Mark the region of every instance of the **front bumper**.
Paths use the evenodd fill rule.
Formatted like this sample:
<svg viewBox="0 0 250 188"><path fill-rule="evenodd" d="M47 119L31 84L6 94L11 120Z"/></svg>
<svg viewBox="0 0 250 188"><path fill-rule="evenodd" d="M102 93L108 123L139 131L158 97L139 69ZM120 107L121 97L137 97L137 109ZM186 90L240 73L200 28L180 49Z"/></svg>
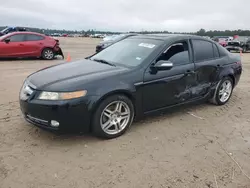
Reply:
<svg viewBox="0 0 250 188"><path fill-rule="evenodd" d="M34 99L25 101L20 99L20 107L26 121L41 128L56 131L69 131L67 132L75 131L88 132L90 128L90 121L91 115L85 102L80 102L76 100L68 101L45 101ZM52 120L59 122L59 127L54 127L50 124Z"/></svg>

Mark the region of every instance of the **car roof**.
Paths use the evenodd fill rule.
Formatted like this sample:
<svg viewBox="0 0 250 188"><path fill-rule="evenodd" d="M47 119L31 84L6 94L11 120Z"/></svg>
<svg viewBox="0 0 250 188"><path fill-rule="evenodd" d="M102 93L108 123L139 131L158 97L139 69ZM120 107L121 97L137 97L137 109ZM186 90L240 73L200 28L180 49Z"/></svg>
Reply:
<svg viewBox="0 0 250 188"><path fill-rule="evenodd" d="M212 41L211 39L203 38L205 37L195 35L181 34L143 34L139 35L132 36L129 38L141 38L161 40L166 41L171 40L194 39L199 39L203 40Z"/></svg>
<svg viewBox="0 0 250 188"><path fill-rule="evenodd" d="M22 31L18 32L20 31L16 32L14 32L4 35L5 36L11 36L15 34L33 34L43 36L47 36L45 35L40 33L34 32Z"/></svg>

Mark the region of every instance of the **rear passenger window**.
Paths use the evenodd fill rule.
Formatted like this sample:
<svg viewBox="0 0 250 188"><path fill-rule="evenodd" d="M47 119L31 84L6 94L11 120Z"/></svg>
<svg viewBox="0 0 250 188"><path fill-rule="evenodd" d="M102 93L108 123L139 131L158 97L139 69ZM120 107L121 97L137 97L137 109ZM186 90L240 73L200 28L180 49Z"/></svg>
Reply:
<svg viewBox="0 0 250 188"><path fill-rule="evenodd" d="M43 37L38 35L30 34L28 35L26 35L26 41L35 41L42 40L45 38Z"/></svg>
<svg viewBox="0 0 250 188"><path fill-rule="evenodd" d="M213 45L214 57L215 58L219 58L219 52L217 47L214 43Z"/></svg>
<svg viewBox="0 0 250 188"><path fill-rule="evenodd" d="M214 54L213 45L212 43L204 40L192 40L194 50L194 54L195 62L199 62L207 60L212 59L214 58Z"/></svg>

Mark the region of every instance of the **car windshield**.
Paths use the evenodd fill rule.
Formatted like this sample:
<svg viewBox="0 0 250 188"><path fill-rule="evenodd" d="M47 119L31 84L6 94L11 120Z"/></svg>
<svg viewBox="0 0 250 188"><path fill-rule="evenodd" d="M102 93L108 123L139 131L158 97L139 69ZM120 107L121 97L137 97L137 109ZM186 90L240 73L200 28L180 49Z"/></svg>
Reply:
<svg viewBox="0 0 250 188"><path fill-rule="evenodd" d="M113 64L118 64L130 67L138 66L140 64L158 47L164 42L160 40L148 39L138 39L128 38L130 39L125 39L121 41L114 44L98 53L90 58L92 60L98 59L99 60L104 60Z"/></svg>
<svg viewBox="0 0 250 188"><path fill-rule="evenodd" d="M6 28L2 30L1 29L1 33L4 33L10 29L11 28L6 27L8 28Z"/></svg>

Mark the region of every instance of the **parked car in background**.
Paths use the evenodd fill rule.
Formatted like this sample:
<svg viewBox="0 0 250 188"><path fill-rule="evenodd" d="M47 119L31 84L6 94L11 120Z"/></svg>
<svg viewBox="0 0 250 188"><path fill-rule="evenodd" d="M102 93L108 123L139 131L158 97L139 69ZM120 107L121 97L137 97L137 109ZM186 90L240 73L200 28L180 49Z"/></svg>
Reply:
<svg viewBox="0 0 250 188"><path fill-rule="evenodd" d="M61 37L63 35L59 33L51 33L53 34L49 34L48 36L57 37Z"/></svg>
<svg viewBox="0 0 250 188"><path fill-rule="evenodd" d="M63 52L59 46L59 40L51 38L51 37L38 33L32 32L14 32L0 37L0 58L13 58L32 57L36 57L40 58L41 57L44 59L49 60L54 59L55 55L59 55L63 56Z"/></svg>
<svg viewBox="0 0 250 188"><path fill-rule="evenodd" d="M68 131L77 130L83 132L92 131L95 135L106 138L114 138L119 136L126 132L132 123L135 117L139 119L147 114L188 103L200 101L209 101L217 105L223 105L228 102L232 94L233 90L239 82L242 70L241 57L237 54L230 53L216 42L201 37L189 35L167 35L163 36L141 35L129 37L114 44L102 51L83 60L69 63L64 63L41 70L28 76L23 85L20 92L20 106L25 119L36 126L55 131Z"/></svg>
<svg viewBox="0 0 250 188"><path fill-rule="evenodd" d="M250 38L246 37L242 37L240 36L236 38L232 41L228 42L228 44L226 48L229 51L239 51L237 52L242 51L244 53L250 50Z"/></svg>
<svg viewBox="0 0 250 188"><path fill-rule="evenodd" d="M232 38L234 37L226 36L222 36L218 37L214 37L211 39L219 43L221 46L226 47L228 43L229 42L234 39Z"/></svg>
<svg viewBox="0 0 250 188"><path fill-rule="evenodd" d="M99 43L96 47L96 53L100 52L101 51L109 46L110 46L115 43L120 41L131 36L133 36L138 35L134 33L132 34L123 34L112 36L110 36L104 40Z"/></svg>
<svg viewBox="0 0 250 188"><path fill-rule="evenodd" d="M25 28L21 27L6 27L6 28L0 31L0 36L1 36L5 35L9 33L16 32L27 31Z"/></svg>

